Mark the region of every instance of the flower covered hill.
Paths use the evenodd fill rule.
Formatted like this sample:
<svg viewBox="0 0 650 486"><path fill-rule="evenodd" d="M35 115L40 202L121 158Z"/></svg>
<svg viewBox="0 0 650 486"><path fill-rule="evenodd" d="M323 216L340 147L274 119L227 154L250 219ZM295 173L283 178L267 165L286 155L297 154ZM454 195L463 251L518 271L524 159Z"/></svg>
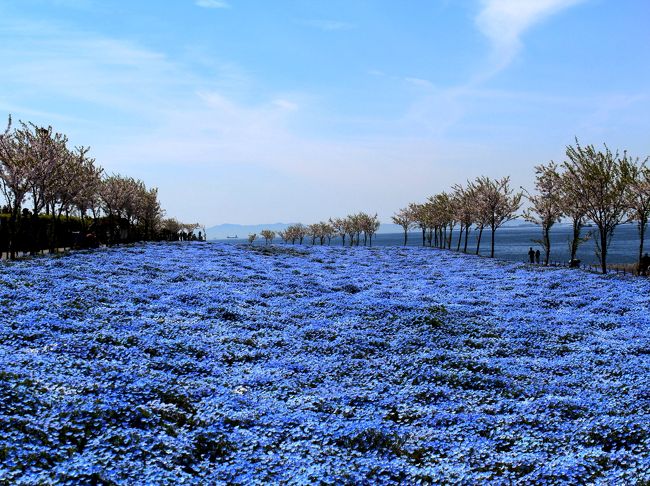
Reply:
<svg viewBox="0 0 650 486"><path fill-rule="evenodd" d="M4 264L0 276L0 482L29 484L54 482L155 483L311 483L321 478L327 483L407 483L545 482L549 484L583 482L626 483L650 480L650 298L646 279L622 279L560 269L544 269L421 248L259 247L180 243L144 245Z"/></svg>

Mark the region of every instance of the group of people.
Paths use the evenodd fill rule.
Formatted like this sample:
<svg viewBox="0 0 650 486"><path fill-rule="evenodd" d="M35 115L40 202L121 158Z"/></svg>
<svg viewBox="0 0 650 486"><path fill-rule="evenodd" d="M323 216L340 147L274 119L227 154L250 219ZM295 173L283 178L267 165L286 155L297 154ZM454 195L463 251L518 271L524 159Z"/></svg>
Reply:
<svg viewBox="0 0 650 486"><path fill-rule="evenodd" d="M74 238L73 247L75 249L94 249L99 248L100 242L95 232L91 230L87 232L77 231L72 232Z"/></svg>
<svg viewBox="0 0 650 486"><path fill-rule="evenodd" d="M190 231L186 232L181 230L178 234L178 239L181 241L205 241L205 238L201 231L198 232L198 236L194 234L194 233Z"/></svg>
<svg viewBox="0 0 650 486"><path fill-rule="evenodd" d="M530 263L533 263L540 264L541 254L540 250L539 249L535 251L531 246L528 253Z"/></svg>

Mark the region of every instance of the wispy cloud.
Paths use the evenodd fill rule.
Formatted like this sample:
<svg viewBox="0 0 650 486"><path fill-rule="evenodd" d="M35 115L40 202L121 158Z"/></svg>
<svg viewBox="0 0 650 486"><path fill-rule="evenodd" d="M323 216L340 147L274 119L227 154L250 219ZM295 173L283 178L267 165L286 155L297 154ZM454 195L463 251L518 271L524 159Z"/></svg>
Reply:
<svg viewBox="0 0 650 486"><path fill-rule="evenodd" d="M535 130L533 141L547 121L504 128L523 136L509 140L497 133L505 126L497 111L511 111L522 119L532 111L544 117L550 104L554 115L563 110L570 113L571 123L558 122L557 134L544 135L549 144L571 136L576 125L580 136L591 134L590 127L577 125L595 105L607 107L593 117L609 129L619 122L626 106L649 101L614 97L609 104L582 96L551 97L545 93L518 93L488 90L479 82L450 86L418 67L391 74L391 68L367 71L389 96L398 91L402 105L379 114L335 108L328 111L331 99L322 94L260 89L259 80L236 63L224 64L196 47L191 56L177 57L132 41L44 23L29 24L0 18L0 56L5 66L0 81L0 124L5 118L4 110L39 123L55 123L55 128L68 134L73 142L93 146L93 154L108 172L120 171L159 187L163 205L172 211L169 215L189 220L201 219L210 225L226 218L248 223L277 219L309 221L358 209L377 211L384 219L404 201L417 200L485 169L484 160L499 160L498 170L516 175L521 161L521 151L507 151ZM579 1L538 0L548 8L522 11L516 2L494 1L483 3L481 27L500 54L515 55L526 29L557 10ZM497 27L511 21L518 26L500 34ZM335 30L340 21L332 24L312 23L313 27ZM526 150L532 165L539 154ZM619 126L643 126L643 119ZM346 198L332 198L332 193L346 193Z"/></svg>
<svg viewBox="0 0 650 486"><path fill-rule="evenodd" d="M93 6L93 0L52 0L52 3L57 6L80 9L87 9Z"/></svg>
<svg viewBox="0 0 650 486"><path fill-rule="evenodd" d="M466 81L450 86L438 86L426 79L411 77L399 78L404 82L417 88L421 93L407 110L403 118L407 125L419 126L433 134L443 137L449 130L456 126L471 112L476 110L475 104L478 99L495 99L499 96L486 88L484 83L509 65L523 46L522 37L530 28L556 13L587 0L481 0L481 8L475 19L477 27L491 42L492 54L486 66L480 68ZM530 102L537 102L536 94Z"/></svg>
<svg viewBox="0 0 650 486"><path fill-rule="evenodd" d="M272 101L272 104L277 107L287 111L294 111L299 109L299 105L296 103L287 99L279 98Z"/></svg>
<svg viewBox="0 0 650 486"><path fill-rule="evenodd" d="M403 79L408 83L417 87L429 89L434 87L433 83L430 81L425 79L414 77L407 77Z"/></svg>
<svg viewBox="0 0 650 486"><path fill-rule="evenodd" d="M271 92L251 102L224 83L218 67L198 73L185 64L137 44L55 26L22 23L20 32L15 31L0 42L0 55L10 68L0 82L0 109L12 112L16 119L25 118L44 124L55 122L55 128L68 134L73 142L91 145L95 157L108 172L124 172L159 187L163 205L173 210L170 215L192 220L201 218L210 223L217 222L212 208L218 207L232 218L247 222L283 217L294 220L345 213L352 207L389 213L393 206L375 188L388 187L405 176L401 167L407 163L420 173L434 176L435 167L428 154L441 152L430 141L350 135L346 140L309 133L309 109L313 101L308 93ZM65 119L37 109L45 100L58 100L48 110L57 111L61 105L84 107L81 113L92 113L92 119ZM413 185L403 184L404 190L395 193L400 200L412 196ZM332 190L352 195L335 203L330 202ZM306 204L285 204L287 190ZM251 203L251 193L270 203L263 208ZM187 187L192 187L194 197L187 198ZM423 177L420 190L424 193L427 177Z"/></svg>
<svg viewBox="0 0 650 486"><path fill-rule="evenodd" d="M335 20L317 19L304 19L297 21L299 24L315 28L324 31L337 31L352 30L357 26L355 24L348 22Z"/></svg>
<svg viewBox="0 0 650 486"><path fill-rule="evenodd" d="M230 4L225 1L221 0L196 0L194 5L200 6L198 7L217 9L230 8Z"/></svg>
<svg viewBox="0 0 650 486"><path fill-rule="evenodd" d="M586 0L482 0L482 8L476 18L476 23L481 32L492 42L493 53L494 71L498 71L506 67L513 59L522 47L521 37L528 29L552 15L565 9L585 1Z"/></svg>

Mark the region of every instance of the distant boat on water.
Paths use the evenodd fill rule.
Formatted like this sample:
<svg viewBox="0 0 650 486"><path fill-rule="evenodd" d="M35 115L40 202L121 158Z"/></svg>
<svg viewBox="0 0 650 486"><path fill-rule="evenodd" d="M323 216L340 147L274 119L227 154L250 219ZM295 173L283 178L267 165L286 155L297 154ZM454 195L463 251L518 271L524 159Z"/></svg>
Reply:
<svg viewBox="0 0 650 486"><path fill-rule="evenodd" d="M227 239L238 239L238 236L236 235L232 236L226 236Z"/></svg>

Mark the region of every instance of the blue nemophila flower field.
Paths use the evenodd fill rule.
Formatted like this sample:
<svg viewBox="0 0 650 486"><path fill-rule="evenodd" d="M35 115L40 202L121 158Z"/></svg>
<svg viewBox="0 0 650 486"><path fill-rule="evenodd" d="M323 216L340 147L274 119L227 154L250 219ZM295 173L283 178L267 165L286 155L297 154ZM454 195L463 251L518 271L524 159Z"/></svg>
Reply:
<svg viewBox="0 0 650 486"><path fill-rule="evenodd" d="M316 483L462 483L629 483L650 481L650 301L648 280L602 276L563 269L545 269L420 248L256 247L198 244L153 244L3 264L0 272L0 482L21 484L50 483Z"/></svg>

